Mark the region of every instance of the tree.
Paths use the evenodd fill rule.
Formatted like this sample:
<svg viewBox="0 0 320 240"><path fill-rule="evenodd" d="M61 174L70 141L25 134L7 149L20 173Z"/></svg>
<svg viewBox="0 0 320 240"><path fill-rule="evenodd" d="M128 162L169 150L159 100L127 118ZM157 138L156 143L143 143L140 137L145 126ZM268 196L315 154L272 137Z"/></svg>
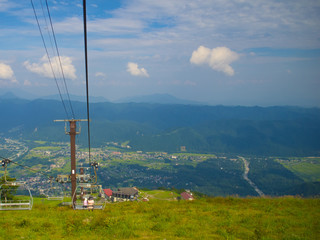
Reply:
<svg viewBox="0 0 320 240"><path fill-rule="evenodd" d="M10 186L5 183L11 182L15 182L17 180L14 178L12 178L8 176L6 176L6 180L8 181L5 181L5 177L3 175L0 179L0 186L1 184L0 192L1 200L5 200L3 201L7 202L7 200L12 200L14 197L16 190L19 187L17 186Z"/></svg>

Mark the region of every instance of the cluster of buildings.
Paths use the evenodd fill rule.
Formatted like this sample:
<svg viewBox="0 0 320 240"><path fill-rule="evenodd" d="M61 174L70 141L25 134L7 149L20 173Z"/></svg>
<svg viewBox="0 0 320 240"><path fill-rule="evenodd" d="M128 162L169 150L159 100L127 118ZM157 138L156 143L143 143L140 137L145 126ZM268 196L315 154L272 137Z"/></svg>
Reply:
<svg viewBox="0 0 320 240"><path fill-rule="evenodd" d="M113 202L132 201L137 200L139 196L139 190L135 187L127 187L123 188L119 188L115 191L112 190L108 188L109 189L103 189L104 194L106 199L108 199ZM193 194L188 190L184 191L186 192L181 193L180 197L177 199L190 200L194 200Z"/></svg>
<svg viewBox="0 0 320 240"><path fill-rule="evenodd" d="M110 189L103 189L104 193L106 198L113 202L126 201L130 201L137 200L137 199L139 195L139 190L135 187L127 187L123 188L119 188L115 191L114 191Z"/></svg>
<svg viewBox="0 0 320 240"><path fill-rule="evenodd" d="M202 156L178 155L171 155L165 152L160 152L144 153L141 151L127 153L118 151L102 149L94 149L96 150L91 152L91 157L103 160L101 166L105 165L107 160L111 160L116 157L124 161L133 159L143 163L152 168L152 163L156 164L165 162L166 163L185 161L202 161ZM37 148L30 150L36 157L48 159L50 170L63 168L66 163L64 156L69 154L69 146L65 143L56 143L54 147L46 148ZM135 187L126 187L124 188L119 188L115 190L105 189L103 191L106 198L113 202L138 200L139 194L139 190ZM4 138L0 140L5 143L0 145L0 149L12 152L17 156L24 154L29 150L27 146L24 143L10 139ZM30 185L31 189L41 195L45 195L50 185L49 181L44 177L34 176L25 181ZM143 186L143 182L153 182L157 185L166 186L170 185L169 178L170 177L151 174L147 174L144 176L140 176L138 180ZM88 158L88 152L81 151L76 154L80 165ZM193 200L193 195L189 192L183 192L180 199ZM135 179L137 173L133 172L129 177ZM108 145L117 146L120 144L112 142ZM131 148L128 146L120 146L124 148ZM67 179L61 182L67 182Z"/></svg>

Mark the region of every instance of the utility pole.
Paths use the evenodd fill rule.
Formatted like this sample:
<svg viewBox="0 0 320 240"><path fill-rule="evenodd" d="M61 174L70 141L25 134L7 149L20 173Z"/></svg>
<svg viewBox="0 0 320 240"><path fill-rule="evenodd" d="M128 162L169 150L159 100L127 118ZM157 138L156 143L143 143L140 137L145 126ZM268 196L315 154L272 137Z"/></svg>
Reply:
<svg viewBox="0 0 320 240"><path fill-rule="evenodd" d="M70 142L71 162L71 178L70 176L71 182L71 192L72 204L74 205L76 202L76 189L77 185L76 176L77 171L76 170L76 151L75 138L77 134L80 134L80 130L78 133L76 127L76 123L82 121L87 121L87 119L72 119L70 120L54 120L54 122L69 122L69 129L70 131L68 133L66 126L65 127L65 133L68 135L70 135Z"/></svg>

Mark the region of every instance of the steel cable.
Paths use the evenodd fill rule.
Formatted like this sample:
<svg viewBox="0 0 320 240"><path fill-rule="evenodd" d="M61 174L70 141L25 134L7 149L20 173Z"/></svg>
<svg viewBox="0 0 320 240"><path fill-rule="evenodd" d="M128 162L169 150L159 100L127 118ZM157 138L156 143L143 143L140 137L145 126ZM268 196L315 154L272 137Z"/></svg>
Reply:
<svg viewBox="0 0 320 240"><path fill-rule="evenodd" d="M33 2L33 0L31 0L31 3L33 10L37 23L40 33L45 50L47 55L50 67L56 84L62 104L68 119L69 119L69 117L66 106L63 99L60 88L59 87L57 79L55 74L54 71L50 57L44 38L41 28L36 12Z"/></svg>

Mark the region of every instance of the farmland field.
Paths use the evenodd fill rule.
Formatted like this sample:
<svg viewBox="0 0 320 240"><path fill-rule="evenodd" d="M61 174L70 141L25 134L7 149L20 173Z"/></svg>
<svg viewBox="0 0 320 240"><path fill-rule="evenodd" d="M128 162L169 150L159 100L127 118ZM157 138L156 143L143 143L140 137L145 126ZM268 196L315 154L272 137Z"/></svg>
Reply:
<svg viewBox="0 0 320 240"><path fill-rule="evenodd" d="M278 160L283 166L294 173L305 181L307 182L311 182L320 181L320 158L318 157L307 157L303 158L296 158L288 160Z"/></svg>

